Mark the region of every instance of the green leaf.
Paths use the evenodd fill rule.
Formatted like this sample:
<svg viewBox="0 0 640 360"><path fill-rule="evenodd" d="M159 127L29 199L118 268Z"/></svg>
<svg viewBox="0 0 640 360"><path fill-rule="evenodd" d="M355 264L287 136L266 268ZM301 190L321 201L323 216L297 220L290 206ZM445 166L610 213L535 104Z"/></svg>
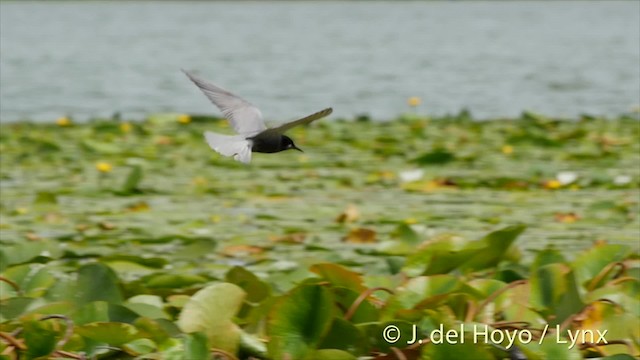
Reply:
<svg viewBox="0 0 640 360"><path fill-rule="evenodd" d="M334 349L320 349L322 350L317 350L310 355L309 359L312 360L356 360L357 358L353 355L348 352L342 350Z"/></svg>
<svg viewBox="0 0 640 360"><path fill-rule="evenodd" d="M270 292L269 286L258 278L256 275L239 266L235 266L229 270L225 276L226 281L237 285L243 289L247 294L247 301L254 303L259 302L269 296Z"/></svg>
<svg viewBox="0 0 640 360"><path fill-rule="evenodd" d="M55 193L48 191L40 191L36 193L36 197L34 201L35 204L57 204L57 197Z"/></svg>
<svg viewBox="0 0 640 360"><path fill-rule="evenodd" d="M432 151L424 153L418 157L412 161L421 165L439 165L448 163L455 160L455 155L447 150L441 148L437 148Z"/></svg>
<svg viewBox="0 0 640 360"><path fill-rule="evenodd" d="M569 316L580 311L584 305L581 300L578 290L576 280L573 272L570 267L564 264L559 263L542 266L532 274L530 281L531 287L531 303L534 308L539 310L547 319L550 325L560 324Z"/></svg>
<svg viewBox="0 0 640 360"><path fill-rule="evenodd" d="M576 276L580 284L584 285L590 282L595 277L608 265L615 262L621 261L631 254L631 250L630 246L599 243L597 245L588 249L579 255L574 261L572 266L576 273Z"/></svg>
<svg viewBox="0 0 640 360"><path fill-rule="evenodd" d="M82 266L78 271L77 290L77 300L80 304L84 304L95 301L105 301L114 304L121 304L123 300L118 277L109 267L101 263L95 263Z"/></svg>
<svg viewBox="0 0 640 360"><path fill-rule="evenodd" d="M525 229L525 225L514 225L490 233L480 240L467 242L462 241L459 237L449 236L424 244L420 250L414 254L409 256L405 265L404 271L413 276L438 274L447 273L456 269L469 272L497 266L500 261L505 257L509 249L516 239Z"/></svg>
<svg viewBox="0 0 640 360"><path fill-rule="evenodd" d="M496 266L502 259L516 239L527 227L524 225L513 225L490 233L480 240L469 244L468 248L472 248L483 246L478 252L474 254L470 260L466 262L461 266L461 270L471 271Z"/></svg>
<svg viewBox="0 0 640 360"><path fill-rule="evenodd" d="M134 356L138 356L146 354L153 352L157 349L157 346L152 340L144 338L140 338L127 343L123 345L123 349L129 354Z"/></svg>
<svg viewBox="0 0 640 360"><path fill-rule="evenodd" d="M200 331L204 332L207 336L210 346L233 353L237 351L240 338L240 328L231 321L240 308L247 294L241 288L234 284L228 283L217 283L208 286L202 289L192 296L183 309L179 316L178 325L183 332L190 333Z"/></svg>
<svg viewBox="0 0 640 360"><path fill-rule="evenodd" d="M319 264L315 264L310 267L310 271L317 274L329 282L334 286L348 288L359 293L367 289L363 284L363 280L361 275L342 266L331 263L321 263Z"/></svg>
<svg viewBox="0 0 640 360"><path fill-rule="evenodd" d="M430 276L422 276L411 279L401 286L395 294L391 296L387 302L384 312L387 316L385 319L392 319L399 310L412 309L419 307L424 308L435 307L440 302L445 300L451 294L462 290L463 286L462 282L452 275L432 275Z"/></svg>
<svg viewBox="0 0 640 360"><path fill-rule="evenodd" d="M269 355L273 358L305 359L317 347L331 326L334 311L331 293L322 285L300 285L279 299L270 311L267 326L267 333L270 339L267 345Z"/></svg>
<svg viewBox="0 0 640 360"><path fill-rule="evenodd" d="M38 297L42 297L47 291L56 281L55 277L51 274L51 270L44 265L40 264L25 264L23 265L15 266L8 269L3 273L3 276L15 282L19 287L24 296L37 298ZM14 289L4 282L0 282L0 293L3 296L14 292Z"/></svg>
<svg viewBox="0 0 640 360"><path fill-rule="evenodd" d="M371 304L372 303L367 299L361 302L349 320L354 324L377 321L379 317L379 310ZM350 289L342 287L335 287L331 289L334 296L335 301L339 306L339 308L344 309L345 314L355 302L361 294Z"/></svg>
<svg viewBox="0 0 640 360"><path fill-rule="evenodd" d="M51 329L51 325L45 322L37 321L28 321L24 323L23 335L27 349L27 358L32 359L48 355L54 351L57 340L57 332Z"/></svg>
<svg viewBox="0 0 640 360"><path fill-rule="evenodd" d="M420 359L438 360L461 359L486 360L493 360L497 358L492 353L487 345L479 344L475 344L471 341L470 341L463 344L457 343L456 344L445 341L436 345L431 343L422 346L421 356Z"/></svg>
<svg viewBox="0 0 640 360"><path fill-rule="evenodd" d="M129 324L117 322L95 322L83 325L74 327L75 332L86 338L111 345L109 346L120 346L139 338L138 330L133 326Z"/></svg>
<svg viewBox="0 0 640 360"><path fill-rule="evenodd" d="M326 349L340 349L352 354L362 354L366 353L367 347L367 340L364 333L352 323L340 317L335 317L327 334L322 341L319 347Z"/></svg>
<svg viewBox="0 0 640 360"><path fill-rule="evenodd" d="M192 333L183 335L184 353L185 359L206 359L210 358L209 347L207 337L203 332L194 332Z"/></svg>
<svg viewBox="0 0 640 360"><path fill-rule="evenodd" d="M196 275L184 274L154 274L146 278L145 277L147 287L153 289L163 288L176 289L190 286L196 284L203 283L207 281L207 279L201 276Z"/></svg>
<svg viewBox="0 0 640 360"><path fill-rule="evenodd" d="M129 174L125 180L122 187L121 192L124 194L131 194L139 191L138 187L143 177L143 171L141 165L133 165Z"/></svg>

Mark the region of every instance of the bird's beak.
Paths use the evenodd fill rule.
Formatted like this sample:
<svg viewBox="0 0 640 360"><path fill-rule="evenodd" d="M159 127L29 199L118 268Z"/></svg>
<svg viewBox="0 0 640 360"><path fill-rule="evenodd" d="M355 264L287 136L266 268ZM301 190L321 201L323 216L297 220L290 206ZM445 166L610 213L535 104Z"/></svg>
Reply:
<svg viewBox="0 0 640 360"><path fill-rule="evenodd" d="M293 144L292 148L299 151L304 153L304 151L303 150L299 148L294 145Z"/></svg>

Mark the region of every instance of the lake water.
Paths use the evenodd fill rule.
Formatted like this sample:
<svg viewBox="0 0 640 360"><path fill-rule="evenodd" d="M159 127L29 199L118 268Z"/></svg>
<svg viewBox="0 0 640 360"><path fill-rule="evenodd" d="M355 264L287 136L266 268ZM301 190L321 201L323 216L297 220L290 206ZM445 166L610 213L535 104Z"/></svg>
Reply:
<svg viewBox="0 0 640 360"><path fill-rule="evenodd" d="M434 115L457 112L466 106L478 117L515 116L525 109L558 116L571 116L583 113L614 115L629 112L640 103L640 1L471 2L84 2L0 2L0 121L27 119L50 121L65 113L81 119L121 112L123 116L137 118L157 111L220 114L178 69L190 69L260 106L266 118L283 121L333 105L336 118L365 113L384 120L408 111L407 98L416 95L423 100L417 111Z"/></svg>

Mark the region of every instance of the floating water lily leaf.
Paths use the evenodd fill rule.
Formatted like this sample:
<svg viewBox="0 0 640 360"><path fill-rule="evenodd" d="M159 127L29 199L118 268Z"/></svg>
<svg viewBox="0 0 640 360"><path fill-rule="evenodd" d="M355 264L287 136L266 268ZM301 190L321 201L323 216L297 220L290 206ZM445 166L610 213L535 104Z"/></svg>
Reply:
<svg viewBox="0 0 640 360"><path fill-rule="evenodd" d="M605 346L599 346L597 350L606 355L614 355L618 353L625 353L629 351L629 346L634 350L630 353L640 354L640 345L636 340L640 334L640 321L637 316L625 311L619 305L605 301L597 301L588 305L581 314L575 326L570 329L575 334L579 334L579 344L583 341L594 343L602 342L601 336L606 340L624 340L629 344L613 344Z"/></svg>
<svg viewBox="0 0 640 360"><path fill-rule="evenodd" d="M301 285L284 295L275 303L270 312L267 324L267 333L270 339L267 346L270 357L280 359L290 358L295 359L304 359L315 350L329 330L333 319L334 308L331 293L322 285Z"/></svg>
<svg viewBox="0 0 640 360"><path fill-rule="evenodd" d="M121 194L126 195L132 194L140 191L139 187L139 183L140 183L143 177L143 173L142 166L138 165L132 165L130 172L122 185Z"/></svg>
<svg viewBox="0 0 640 360"><path fill-rule="evenodd" d="M553 248L547 248L538 252L531 266L532 271L541 267L545 265L556 263L562 263L566 262L565 258L557 249Z"/></svg>
<svg viewBox="0 0 640 360"><path fill-rule="evenodd" d="M190 333L201 331L206 334L210 346L233 353L237 351L240 339L240 328L231 321L240 308L247 294L241 288L234 284L228 283L217 283L208 286L200 290L195 294L191 298L184 307L179 316L178 325L183 332Z"/></svg>
<svg viewBox="0 0 640 360"><path fill-rule="evenodd" d="M53 330L50 323L35 320L33 321L28 321L24 323L23 332L24 339L27 350L27 359L33 359L49 355L53 351L58 340L57 337L59 335L57 331Z"/></svg>
<svg viewBox="0 0 640 360"><path fill-rule="evenodd" d="M503 258L517 237L526 229L526 225L514 225L490 233L480 240L476 242L469 243L468 248L479 248L482 243L482 248L468 261L462 264L461 269L470 271L477 270L492 266L496 266Z"/></svg>
<svg viewBox="0 0 640 360"><path fill-rule="evenodd" d="M125 351L129 354L133 356L138 356L146 354L153 352L157 349L157 346L152 340L144 338L140 338L127 343L122 346Z"/></svg>
<svg viewBox="0 0 640 360"><path fill-rule="evenodd" d="M437 344L430 343L422 347L421 355L421 359L445 360L454 359L493 360L497 358L493 355L489 345L479 344L475 344L471 341L463 343L455 343L444 341L443 343Z"/></svg>
<svg viewBox="0 0 640 360"><path fill-rule="evenodd" d="M184 359L206 359L210 358L209 346L206 334L203 332L198 331L192 333L183 335L184 353Z"/></svg>
<svg viewBox="0 0 640 360"><path fill-rule="evenodd" d="M95 153L103 155L116 155L121 153L122 151L121 147L113 143L101 142L95 140L89 139L84 139L82 142L82 146L86 149Z"/></svg>
<svg viewBox="0 0 640 360"><path fill-rule="evenodd" d="M379 315L379 311L367 298L365 300L359 303L355 311L350 316L349 321L355 324L378 321ZM332 290L335 300L341 309L344 309L344 315L347 315L347 311L351 308L362 293L363 292L357 292L352 289L344 287L337 287L333 286Z"/></svg>
<svg viewBox="0 0 640 360"><path fill-rule="evenodd" d="M235 266L226 273L225 278L226 281L237 285L245 291L247 295L247 301L255 303L259 302L269 296L270 292L269 286L258 278L257 276L243 268L244 267Z"/></svg>
<svg viewBox="0 0 640 360"><path fill-rule="evenodd" d="M417 306L429 307L434 305L446 298L446 296L454 292L461 290L462 284L457 278L451 275L432 275L430 276L422 276L411 279L399 288L395 294L391 296L387 302L384 310L385 318L393 317L397 311L407 309L412 309Z"/></svg>
<svg viewBox="0 0 640 360"><path fill-rule="evenodd" d="M41 297L56 281L55 277L51 274L51 270L44 265L40 264L25 264L12 267L6 270L2 275L17 284L23 296L36 298ZM14 292L16 290L4 282L0 282L0 295L4 297Z"/></svg>
<svg viewBox="0 0 640 360"><path fill-rule="evenodd" d="M531 303L533 307L545 315L551 325L555 325L561 323L569 316L580 311L583 306L578 290L574 273L571 268L564 264L550 264L541 267L534 272L531 277Z"/></svg>
<svg viewBox="0 0 640 360"><path fill-rule="evenodd" d="M52 259L59 258L62 254L59 244L54 241L39 239L31 241L25 241L9 245L3 245L0 249L1 254L0 259L4 262L0 266L0 268L5 268L11 265L23 263L34 260L39 257Z"/></svg>
<svg viewBox="0 0 640 360"><path fill-rule="evenodd" d="M48 191L41 191L37 192L36 197L34 201L34 203L39 204L57 204L57 196L55 193Z"/></svg>
<svg viewBox="0 0 640 360"><path fill-rule="evenodd" d="M439 165L448 163L455 160L455 155L447 150L441 148L437 148L429 152L424 153L412 161L416 163L422 165Z"/></svg>
<svg viewBox="0 0 640 360"><path fill-rule="evenodd" d="M352 323L340 317L335 317L327 334L322 341L319 347L326 349L340 349L352 354L367 353L368 347L365 334Z"/></svg>
<svg viewBox="0 0 640 360"><path fill-rule="evenodd" d="M580 284L585 284L595 277L608 265L622 260L631 253L631 249L627 246L623 245L618 245L608 244L600 242L595 246L584 251L575 259L572 266L575 270L576 276Z"/></svg>
<svg viewBox="0 0 640 360"><path fill-rule="evenodd" d="M173 289L185 287L200 283L203 283L207 281L207 279L201 276L196 275L182 274L155 274L145 278L146 286L150 288L169 288Z"/></svg>
<svg viewBox="0 0 640 360"><path fill-rule="evenodd" d="M133 326L129 324L118 322L95 322L75 327L75 332L86 338L90 339L113 346L120 346L139 338L138 330Z"/></svg>
<svg viewBox="0 0 640 360"><path fill-rule="evenodd" d="M105 301L114 304L121 304L123 300L119 279L113 270L101 263L95 263L82 266L78 269L77 290L77 294L76 299L80 305L96 301Z"/></svg>
<svg viewBox="0 0 640 360"><path fill-rule="evenodd" d="M319 264L315 264L310 267L310 271L317 274L326 280L334 286L347 288L359 293L365 290L366 288L363 284L363 280L361 274L357 273L337 264L329 263L321 263Z"/></svg>
<svg viewBox="0 0 640 360"><path fill-rule="evenodd" d="M27 309L36 299L29 297L13 297L9 298L0 300L0 314L3 320L8 319L14 319L18 317L24 313Z"/></svg>
<svg viewBox="0 0 640 360"><path fill-rule="evenodd" d="M356 360L357 358L353 355L348 352L342 350L334 349L321 349L314 352L309 356L309 360Z"/></svg>
<svg viewBox="0 0 640 360"><path fill-rule="evenodd" d="M527 359L538 360L545 360L549 359L560 360L582 360L583 358L579 351L578 346L570 347L568 343L567 344L559 343L554 336L549 336L544 339L541 344L539 342L535 341L524 343L518 345L520 349Z"/></svg>

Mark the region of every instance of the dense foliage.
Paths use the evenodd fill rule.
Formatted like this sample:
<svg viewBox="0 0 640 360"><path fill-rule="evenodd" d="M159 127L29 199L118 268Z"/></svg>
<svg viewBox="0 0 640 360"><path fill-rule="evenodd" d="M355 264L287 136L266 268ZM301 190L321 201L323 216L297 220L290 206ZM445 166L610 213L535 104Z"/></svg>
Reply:
<svg viewBox="0 0 640 360"><path fill-rule="evenodd" d="M80 125L65 117L52 125L21 123L1 125L0 270L0 356L9 359L21 357L179 359L232 358L299 359L464 359L579 359L585 357L625 359L640 355L640 221L638 217L640 189L640 122L632 118L555 120L527 112L519 119L478 122L465 114L437 119L408 116L382 124L363 118L352 121L321 121L306 129L296 129L289 134L306 153L256 154L250 167L213 153L202 140L202 130L228 131L226 122L200 116L158 115L140 123L101 119Z"/></svg>

